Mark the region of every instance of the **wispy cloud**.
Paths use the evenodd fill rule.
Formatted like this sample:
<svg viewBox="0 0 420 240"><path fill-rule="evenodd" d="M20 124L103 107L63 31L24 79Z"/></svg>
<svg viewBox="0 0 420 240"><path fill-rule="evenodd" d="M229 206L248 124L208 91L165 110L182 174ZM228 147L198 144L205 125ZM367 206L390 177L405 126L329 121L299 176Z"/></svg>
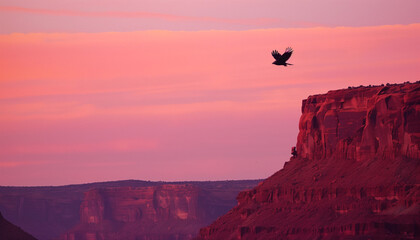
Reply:
<svg viewBox="0 0 420 240"><path fill-rule="evenodd" d="M164 30L189 31L212 30L247 30L251 29L284 28L326 26L332 27L343 26L373 26L395 24L408 24L420 22L418 11L419 4L416 0L392 1L371 0L368 4L362 0L331 1L327 0L313 1L280 1L264 0L256 1L244 0L239 2L235 0L196 1L190 0L167 1L163 0L148 1L142 0L127 0L121 1L103 0L76 1L63 0L59 1L41 0L34 1L28 0L2 0L0 4L0 33L25 32L119 32L160 29Z"/></svg>
<svg viewBox="0 0 420 240"><path fill-rule="evenodd" d="M0 168L13 168L17 167L26 166L41 165L51 163L50 161L37 161L31 160L33 161L0 161Z"/></svg>
<svg viewBox="0 0 420 240"><path fill-rule="evenodd" d="M154 12L145 12L135 11L131 12L125 11L91 11L69 10L46 9L30 8L11 6L0 6L0 11L7 12L12 12L44 15L57 16L87 17L95 17L118 18L142 18L159 19L167 21L184 22L209 22L231 24L259 27L268 26L273 26L276 24L289 24L292 22L279 18L267 18L263 17L255 18L233 18L211 17L199 16L201 17L169 14ZM307 22L302 21L294 23L303 26L312 26L315 24Z"/></svg>
<svg viewBox="0 0 420 240"><path fill-rule="evenodd" d="M117 139L105 141L99 139L92 143L59 143L55 143L41 144L37 143L27 144L20 144L4 147L0 149L0 155L7 156L15 154L31 155L42 154L70 154L99 152L103 153L116 152L139 152L156 150L158 147L158 143L156 140L146 139L138 139ZM11 162L0 162L0 164L7 166L18 166L27 162L17 162L14 164Z"/></svg>

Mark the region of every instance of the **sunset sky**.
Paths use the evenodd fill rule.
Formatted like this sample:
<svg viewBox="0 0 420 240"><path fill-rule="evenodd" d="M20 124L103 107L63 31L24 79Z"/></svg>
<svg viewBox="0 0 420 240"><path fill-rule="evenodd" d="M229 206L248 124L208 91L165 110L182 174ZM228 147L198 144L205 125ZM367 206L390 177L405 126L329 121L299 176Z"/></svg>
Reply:
<svg viewBox="0 0 420 240"><path fill-rule="evenodd" d="M329 90L369 84L412 82L420 80L420 0L322 0L316 1L304 0L211 0L0 0L0 185L57 185L129 179L170 181L244 179L266 178L281 168L290 157L290 148L296 144L301 103L309 95L325 93ZM295 50L289 61L293 66L275 66L270 52L275 49L282 53L289 45Z"/></svg>

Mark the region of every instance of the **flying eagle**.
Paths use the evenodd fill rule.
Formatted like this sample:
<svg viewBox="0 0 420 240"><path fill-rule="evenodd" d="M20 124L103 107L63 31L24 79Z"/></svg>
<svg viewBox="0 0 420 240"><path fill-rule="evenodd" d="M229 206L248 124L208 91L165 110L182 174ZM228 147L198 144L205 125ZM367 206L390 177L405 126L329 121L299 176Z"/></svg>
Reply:
<svg viewBox="0 0 420 240"><path fill-rule="evenodd" d="M276 60L271 64L287 66L288 65L294 65L286 62L291 56L293 52L293 50L290 46L289 48L288 46L282 56L277 50L273 50L271 54Z"/></svg>

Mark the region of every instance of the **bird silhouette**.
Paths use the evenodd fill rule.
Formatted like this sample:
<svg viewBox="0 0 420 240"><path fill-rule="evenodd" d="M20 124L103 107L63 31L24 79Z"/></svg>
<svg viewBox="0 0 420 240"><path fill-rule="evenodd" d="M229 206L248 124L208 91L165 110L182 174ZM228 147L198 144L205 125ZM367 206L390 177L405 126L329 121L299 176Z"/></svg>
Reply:
<svg viewBox="0 0 420 240"><path fill-rule="evenodd" d="M287 66L288 65L294 65L286 62L291 56L293 52L293 50L291 47L287 47L285 51L282 56L277 50L273 50L271 54L275 59L275 61L271 64Z"/></svg>

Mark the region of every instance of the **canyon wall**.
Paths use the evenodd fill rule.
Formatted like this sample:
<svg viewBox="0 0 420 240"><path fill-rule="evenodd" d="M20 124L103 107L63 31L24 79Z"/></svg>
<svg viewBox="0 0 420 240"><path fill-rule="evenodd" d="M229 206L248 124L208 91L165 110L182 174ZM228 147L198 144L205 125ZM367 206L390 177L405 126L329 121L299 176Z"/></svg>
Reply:
<svg viewBox="0 0 420 240"><path fill-rule="evenodd" d="M61 239L70 240L139 239L157 240L172 239L192 239L197 233L200 227L210 223L217 217L229 210L216 202L212 204L209 200L210 194L196 186L188 184L176 185L165 184L160 186L142 187L114 188L94 189L85 193L85 196L80 208L81 223L64 235Z"/></svg>
<svg viewBox="0 0 420 240"><path fill-rule="evenodd" d="M108 182L74 185L51 187L0 187L0 210L5 217L12 223L17 225L38 239L43 240L48 240L56 238L77 224L80 218L79 213L80 206L85 192L92 188L101 187L136 186L145 186L156 183L143 181L130 181Z"/></svg>
<svg viewBox="0 0 420 240"><path fill-rule="evenodd" d="M290 160L283 168L251 190L241 192L237 197L238 205L209 226L200 230L199 239L388 239L419 239L420 232L420 82L384 86L362 87L331 91L326 94L311 96L302 102L302 114L299 124L299 133L296 147Z"/></svg>
<svg viewBox="0 0 420 240"><path fill-rule="evenodd" d="M51 187L0 187L0 210L7 219L40 240L46 240L62 238L79 239L91 239L101 232L118 232L120 228L128 232L139 232L135 225L141 222L143 227L162 222L161 228L151 228L158 237L175 235L189 236L193 230L196 234L200 227L204 227L237 204L235 198L240 191L253 188L261 180L198 182L175 182L169 183L132 180ZM177 223L186 225L185 228L179 227ZM130 239L128 234L126 239Z"/></svg>

